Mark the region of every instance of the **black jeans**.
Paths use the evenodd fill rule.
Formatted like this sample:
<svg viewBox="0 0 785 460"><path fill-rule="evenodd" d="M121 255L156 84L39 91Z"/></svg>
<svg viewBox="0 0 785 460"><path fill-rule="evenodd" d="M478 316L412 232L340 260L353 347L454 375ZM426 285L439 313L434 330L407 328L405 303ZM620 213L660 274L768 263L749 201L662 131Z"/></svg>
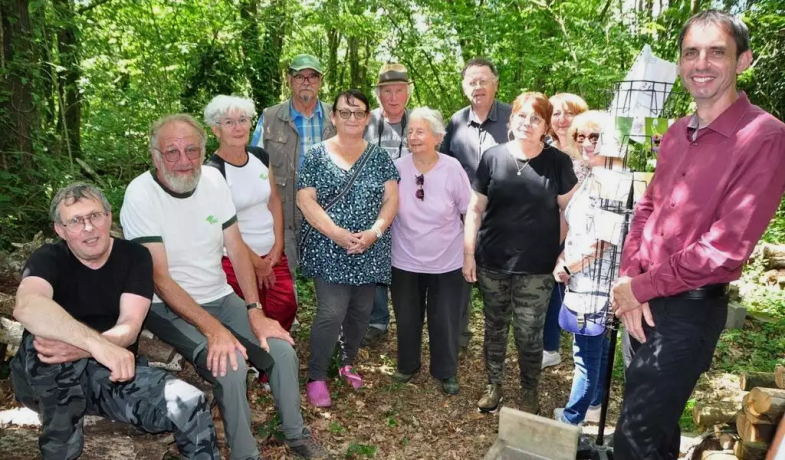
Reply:
<svg viewBox="0 0 785 460"><path fill-rule="evenodd" d="M673 298L655 299L649 302L655 326L650 328L644 321L645 344L630 337L633 358L626 370L626 382L621 412L614 436L614 456L616 460L645 460L676 459L679 453L680 433L678 421L700 375L710 368L713 353L726 321L728 298L724 297L708 300L692 300Z"/></svg>
<svg viewBox="0 0 785 460"><path fill-rule="evenodd" d="M391 289L393 308L396 315L398 348L398 371L404 373L413 373L420 367L421 357L423 323L427 312L430 355L430 372L433 377L443 380L455 376L457 372L461 311L470 293L471 286L464 280L461 269L439 274L414 273L393 267Z"/></svg>

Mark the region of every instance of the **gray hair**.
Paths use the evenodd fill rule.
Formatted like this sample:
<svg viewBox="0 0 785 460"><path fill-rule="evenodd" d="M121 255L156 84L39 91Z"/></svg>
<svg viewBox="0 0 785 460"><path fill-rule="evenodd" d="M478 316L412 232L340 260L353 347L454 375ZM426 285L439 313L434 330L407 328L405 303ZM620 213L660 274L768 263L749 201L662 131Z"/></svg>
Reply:
<svg viewBox="0 0 785 460"><path fill-rule="evenodd" d="M432 134L436 136L443 136L446 132L442 115L439 111L426 107L418 107L413 109L408 116L409 122L413 120L418 119L425 121L427 123Z"/></svg>
<svg viewBox="0 0 785 460"><path fill-rule="evenodd" d="M175 122L181 122L190 125L197 133L200 139L200 146L203 156L205 151L207 137L204 129L196 119L188 114L180 113L174 114L166 115L158 119L151 125L149 147L151 153L156 159L161 160L162 153L158 149L158 135L160 130L167 124Z"/></svg>
<svg viewBox="0 0 785 460"><path fill-rule="evenodd" d="M110 212L111 208L110 203L102 192L94 185L82 182L78 182L69 185L58 190L52 200L49 212L52 221L58 223L62 223L59 210L59 205L63 203L68 206L83 200L95 200L101 203L102 207L105 212Z"/></svg>
<svg viewBox="0 0 785 460"><path fill-rule="evenodd" d="M255 113L255 103L250 99L238 96L218 95L212 99L204 109L204 120L207 125L212 126L217 126L218 122L221 118L226 116L233 111L238 110L244 115L249 118L253 117Z"/></svg>

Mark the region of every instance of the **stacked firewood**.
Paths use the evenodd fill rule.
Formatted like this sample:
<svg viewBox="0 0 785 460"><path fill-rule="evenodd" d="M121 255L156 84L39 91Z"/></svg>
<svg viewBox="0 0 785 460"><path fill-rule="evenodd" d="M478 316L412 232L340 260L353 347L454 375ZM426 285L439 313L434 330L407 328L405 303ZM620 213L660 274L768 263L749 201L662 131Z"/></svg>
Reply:
<svg viewBox="0 0 785 460"><path fill-rule="evenodd" d="M706 403L697 403L693 409L693 419L698 426L709 428L714 427L713 437L716 441L711 448L704 449L698 458L703 459L721 460L725 459L760 460L764 459L785 410L785 366L777 366L774 372L748 372L740 376L741 389L748 392L743 398L740 410L738 405L732 402Z"/></svg>

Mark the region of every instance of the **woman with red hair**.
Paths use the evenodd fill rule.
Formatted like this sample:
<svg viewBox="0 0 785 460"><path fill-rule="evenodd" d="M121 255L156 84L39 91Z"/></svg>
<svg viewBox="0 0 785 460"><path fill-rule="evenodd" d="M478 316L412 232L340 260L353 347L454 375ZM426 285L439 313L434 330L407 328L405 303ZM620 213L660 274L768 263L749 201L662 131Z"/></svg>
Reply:
<svg viewBox="0 0 785 460"><path fill-rule="evenodd" d="M569 155L543 142L550 124L553 108L547 97L540 93L528 92L520 95L514 102L509 127L514 140L491 148L482 155L473 184L473 194L465 220L464 239L464 276L468 282L478 282L483 295L485 321L484 354L488 383L477 407L483 412L492 412L498 409L502 400L501 386L511 317L518 356L522 392L520 408L533 414L539 411L538 387L543 353L543 328L548 302L554 287L553 265L560 252L560 211L565 208L577 183Z"/></svg>

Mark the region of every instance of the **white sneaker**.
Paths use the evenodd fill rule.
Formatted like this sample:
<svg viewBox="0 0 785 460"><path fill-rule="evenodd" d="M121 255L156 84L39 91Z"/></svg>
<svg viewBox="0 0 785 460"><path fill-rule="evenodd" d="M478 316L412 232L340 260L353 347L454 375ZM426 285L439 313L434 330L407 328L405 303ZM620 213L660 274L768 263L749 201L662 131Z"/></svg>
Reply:
<svg viewBox="0 0 785 460"><path fill-rule="evenodd" d="M571 425L582 427L583 423L578 423L580 424L575 425L568 421L564 416L564 408L556 408L553 413L553 417L556 421Z"/></svg>
<svg viewBox="0 0 785 460"><path fill-rule="evenodd" d="M599 423L601 412L601 404L596 406L589 406L585 417L584 422Z"/></svg>
<svg viewBox="0 0 785 460"><path fill-rule="evenodd" d="M561 359L560 355L558 351L552 352L547 351L543 351L542 369L549 367L555 366L561 363Z"/></svg>

